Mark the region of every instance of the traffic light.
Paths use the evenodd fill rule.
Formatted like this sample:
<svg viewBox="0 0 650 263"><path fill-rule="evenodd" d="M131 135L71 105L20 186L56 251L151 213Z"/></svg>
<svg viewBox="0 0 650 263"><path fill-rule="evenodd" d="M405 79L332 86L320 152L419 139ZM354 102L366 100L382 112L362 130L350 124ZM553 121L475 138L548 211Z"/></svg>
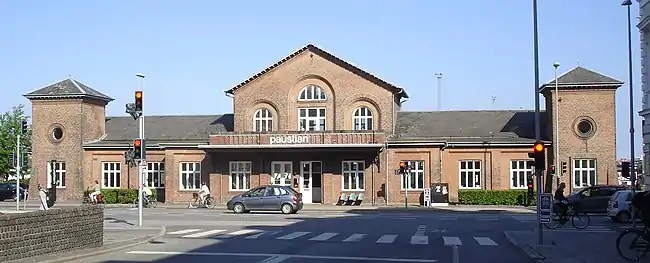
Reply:
<svg viewBox="0 0 650 263"><path fill-rule="evenodd" d="M550 168L550 173L551 175L555 175L556 173L556 166L554 165L553 164Z"/></svg>
<svg viewBox="0 0 650 263"><path fill-rule="evenodd" d="M143 100L142 102L143 96L143 92L141 91L136 91L135 94L135 111L138 112L142 112Z"/></svg>
<svg viewBox="0 0 650 263"><path fill-rule="evenodd" d="M529 205L531 205L534 197L534 193L533 180L532 176L529 176L527 180L527 202L525 202Z"/></svg>
<svg viewBox="0 0 650 263"><path fill-rule="evenodd" d="M534 154L533 154L535 165L535 169L538 170L544 170L545 166L545 148L543 144L539 142L534 144Z"/></svg>
<svg viewBox="0 0 650 263"><path fill-rule="evenodd" d="M10 152L9 154L9 158L11 163L11 167L15 167L16 165L16 156L14 152Z"/></svg>
<svg viewBox="0 0 650 263"><path fill-rule="evenodd" d="M630 176L630 162L624 161L625 162L621 162L621 175L626 178L629 178Z"/></svg>
<svg viewBox="0 0 650 263"><path fill-rule="evenodd" d="M27 130L28 126L27 121L22 121L21 124L21 130L22 134L26 134L27 132Z"/></svg>
<svg viewBox="0 0 650 263"><path fill-rule="evenodd" d="M401 174L405 174L406 172L407 167L405 162L404 161L400 161L399 166L399 173Z"/></svg>
<svg viewBox="0 0 650 263"><path fill-rule="evenodd" d="M134 141L134 159L137 160L141 160L146 159L146 152L145 141L142 139L137 139L135 140Z"/></svg>
<svg viewBox="0 0 650 263"><path fill-rule="evenodd" d="M562 162L562 174L566 174L567 172L567 162Z"/></svg>

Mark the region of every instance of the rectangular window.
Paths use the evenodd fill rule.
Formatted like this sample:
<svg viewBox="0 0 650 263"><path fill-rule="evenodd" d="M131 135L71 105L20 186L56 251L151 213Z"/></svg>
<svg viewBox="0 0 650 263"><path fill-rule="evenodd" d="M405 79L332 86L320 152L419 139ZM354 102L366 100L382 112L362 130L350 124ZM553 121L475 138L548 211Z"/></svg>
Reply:
<svg viewBox="0 0 650 263"><path fill-rule="evenodd" d="M532 178L533 168L528 166L529 160L511 160L510 170L511 180L511 189L527 189L527 183L529 178Z"/></svg>
<svg viewBox="0 0 650 263"><path fill-rule="evenodd" d="M58 161L54 163L54 171L52 171L52 168L50 162L47 163L47 171L48 177L47 183L48 183L47 187L51 187L54 182L56 187L57 188L65 188L66 186L66 164L67 163ZM54 175L54 181L53 183L51 178L49 175L53 173Z"/></svg>
<svg viewBox="0 0 650 263"><path fill-rule="evenodd" d="M342 161L342 189L345 191L360 191L364 190L364 181L365 161Z"/></svg>
<svg viewBox="0 0 650 263"><path fill-rule="evenodd" d="M402 190L419 190L424 189L424 179L425 175L424 166L424 160L413 160L409 161L403 161L411 170L405 174L407 175L401 176L401 184Z"/></svg>
<svg viewBox="0 0 650 263"><path fill-rule="evenodd" d="M597 184L596 161L595 159L573 159L573 171L574 187L579 188L593 185Z"/></svg>
<svg viewBox="0 0 650 263"><path fill-rule="evenodd" d="M200 189L201 185L201 164L198 162L180 162L180 190L196 190Z"/></svg>
<svg viewBox="0 0 650 263"><path fill-rule="evenodd" d="M285 162L277 161L271 163L272 171L272 184L277 185L290 186L293 172L292 169L292 162Z"/></svg>
<svg viewBox="0 0 650 263"><path fill-rule="evenodd" d="M250 181L252 169L252 162L246 161L234 161L230 163L230 190L235 191L244 191L250 189Z"/></svg>
<svg viewBox="0 0 650 263"><path fill-rule="evenodd" d="M299 108L299 131L322 131L326 130L326 108Z"/></svg>
<svg viewBox="0 0 650 263"><path fill-rule="evenodd" d="M164 162L148 162L147 165L147 186L157 188L164 188L165 186L164 171Z"/></svg>
<svg viewBox="0 0 650 263"><path fill-rule="evenodd" d="M460 160L459 165L460 189L481 189L481 161L477 160Z"/></svg>
<svg viewBox="0 0 650 263"><path fill-rule="evenodd" d="M120 188L121 170L121 162L102 162L102 186L105 188Z"/></svg>

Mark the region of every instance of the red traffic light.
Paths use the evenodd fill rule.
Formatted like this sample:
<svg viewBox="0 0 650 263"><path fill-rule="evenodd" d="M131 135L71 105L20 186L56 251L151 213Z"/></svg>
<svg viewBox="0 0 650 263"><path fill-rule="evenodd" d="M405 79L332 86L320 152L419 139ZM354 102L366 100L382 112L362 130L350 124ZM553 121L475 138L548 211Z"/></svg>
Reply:
<svg viewBox="0 0 650 263"><path fill-rule="evenodd" d="M528 184L527 187L529 188L533 188L533 184Z"/></svg>
<svg viewBox="0 0 650 263"><path fill-rule="evenodd" d="M144 96L143 95L142 91L136 91L135 93L135 97L136 99L140 99Z"/></svg>
<svg viewBox="0 0 650 263"><path fill-rule="evenodd" d="M537 152L543 152L544 150L544 145L541 143L536 143L534 146L534 151Z"/></svg>
<svg viewBox="0 0 650 263"><path fill-rule="evenodd" d="M142 141L138 139L134 141L134 146L139 147L142 145Z"/></svg>
<svg viewBox="0 0 650 263"><path fill-rule="evenodd" d="M405 165L405 162L400 162L399 165L401 168L405 167L406 163Z"/></svg>

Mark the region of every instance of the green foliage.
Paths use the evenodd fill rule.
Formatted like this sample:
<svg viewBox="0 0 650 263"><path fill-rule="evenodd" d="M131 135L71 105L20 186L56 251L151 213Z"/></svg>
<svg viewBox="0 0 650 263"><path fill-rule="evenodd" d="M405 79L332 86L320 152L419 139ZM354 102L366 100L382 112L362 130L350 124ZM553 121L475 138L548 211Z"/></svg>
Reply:
<svg viewBox="0 0 650 263"><path fill-rule="evenodd" d="M21 128L22 121L27 121L28 117L24 113L24 105L19 105L0 115L0 176L6 179L10 173L11 174L15 164L12 164L10 158L10 153L15 152L16 148L17 135L21 132L22 126ZM21 135L21 153L31 152L31 128L28 128L27 133ZM29 173L30 167L21 167L21 175L24 174Z"/></svg>
<svg viewBox="0 0 650 263"><path fill-rule="evenodd" d="M102 189L101 191L103 195L103 200L105 204L132 204L138 195L138 191L137 187L136 189ZM155 188L151 188L152 192L152 196L151 199L155 200L157 197L157 192ZM89 195L92 190L86 190L84 194L85 197L89 196Z"/></svg>
<svg viewBox="0 0 650 263"><path fill-rule="evenodd" d="M458 199L459 197L459 204L468 205L507 205L518 206L525 205L528 193L527 190L459 190ZM534 196L532 201L532 205L535 205L536 197Z"/></svg>

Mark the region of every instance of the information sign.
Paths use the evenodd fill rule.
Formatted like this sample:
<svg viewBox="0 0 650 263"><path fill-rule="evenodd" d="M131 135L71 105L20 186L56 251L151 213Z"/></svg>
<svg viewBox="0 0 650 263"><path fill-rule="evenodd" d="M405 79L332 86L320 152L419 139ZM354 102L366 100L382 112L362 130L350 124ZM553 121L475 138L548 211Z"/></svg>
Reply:
<svg viewBox="0 0 650 263"><path fill-rule="evenodd" d="M540 196L540 202L539 206L540 212L540 222L543 223L550 223L552 218L553 211L553 198L552 194L548 193L542 193Z"/></svg>

